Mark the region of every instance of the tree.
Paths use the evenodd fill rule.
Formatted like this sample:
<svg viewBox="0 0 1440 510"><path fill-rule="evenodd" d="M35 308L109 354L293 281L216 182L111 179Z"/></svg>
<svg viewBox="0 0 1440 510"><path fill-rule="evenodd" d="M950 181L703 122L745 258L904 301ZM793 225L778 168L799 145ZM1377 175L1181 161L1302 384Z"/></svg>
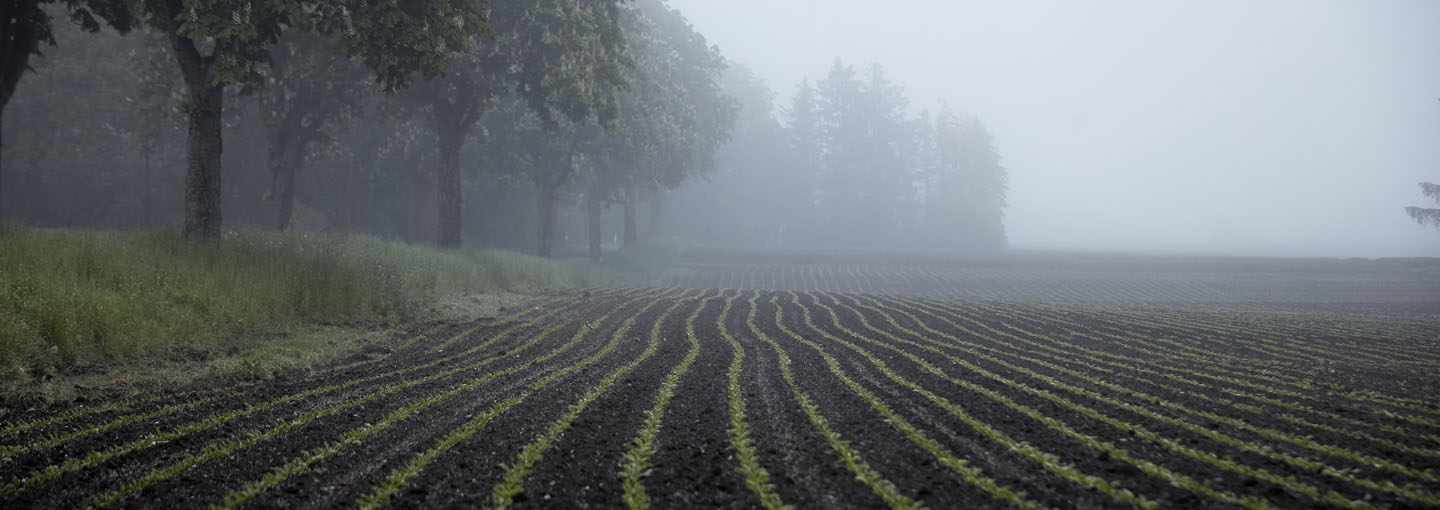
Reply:
<svg viewBox="0 0 1440 510"><path fill-rule="evenodd" d="M817 112L821 172L819 204L826 218L822 242L833 244L864 244L887 241L900 226L899 205L912 194L907 163L901 155L901 148L908 136L904 116L907 101L900 88L889 81L880 66L874 65L863 76L837 60L826 78L817 84Z"/></svg>
<svg viewBox="0 0 1440 510"><path fill-rule="evenodd" d="M155 225L153 210L179 213L179 185L169 185L179 180L180 149L173 97L168 93L176 84L173 66L166 66L169 52L152 37L123 36L108 28L92 34L72 22L58 22L53 28L57 46L31 61L34 72L19 83L5 113L7 184L5 191L6 218L33 224L59 227L80 225L103 228L141 228ZM169 72L152 75L157 69Z"/></svg>
<svg viewBox="0 0 1440 510"><path fill-rule="evenodd" d="M55 45L52 19L45 6L59 3L63 5L70 18L88 32L99 31L102 19L122 33L128 31L134 21L124 2L106 0L0 0L0 125L3 125L3 114L23 74L30 69L30 57L41 55L41 44ZM0 185L3 185L3 168L0 168ZM3 203L0 203L0 213L3 213ZM0 150L4 142L0 141Z"/></svg>
<svg viewBox="0 0 1440 510"><path fill-rule="evenodd" d="M662 0L639 0L627 13L624 26L635 65L629 68L628 87L618 98L621 114L608 131L597 131L580 147L592 162L586 204L590 257L599 260L601 239L599 215L604 206L618 202L624 207L623 236L626 246L638 243L636 203L641 193L649 195L652 234L658 232L663 194L693 176L713 172L715 153L728 141L740 104L725 94L717 81L726 67L725 59L681 15Z"/></svg>
<svg viewBox="0 0 1440 510"><path fill-rule="evenodd" d="M446 75L416 88L411 98L425 113L437 135L437 147L440 157L436 182L439 192L437 245L444 247L459 247L462 227L463 201L459 155L469 134L498 98L512 93L533 111L542 128L556 130L562 120L581 123L592 117L606 123L615 117L614 90L623 85L622 70L627 63L626 43L619 27L620 0L540 0L523 2L497 2L491 10L493 37L474 41L475 51L457 56L457 62Z"/></svg>
<svg viewBox="0 0 1440 510"><path fill-rule="evenodd" d="M564 119L557 119L557 124L547 128L536 112L531 109L517 96L508 96L501 99L486 116L485 123L488 135L486 160L495 166L508 169L532 184L535 190L535 207L537 222L535 252L538 257L547 258L552 255L555 220L563 189L578 171L583 144L595 139L598 127L592 123L576 124Z"/></svg>
<svg viewBox="0 0 1440 510"><path fill-rule="evenodd" d="M1432 226L1440 229L1440 208L1425 208L1413 206L1405 207L1405 212L1422 226ZM1421 182L1419 185L1423 195L1435 201L1440 205L1440 185L1426 182Z"/></svg>
<svg viewBox="0 0 1440 510"><path fill-rule="evenodd" d="M932 137L929 174L926 178L923 236L929 245L945 248L998 249L1005 245L1003 222L1007 176L993 144L993 138L978 120L961 117L942 107L934 119L930 132Z"/></svg>
<svg viewBox="0 0 1440 510"><path fill-rule="evenodd" d="M786 126L789 134L788 139L791 156L803 176L809 190L814 190L818 184L821 161L820 121L818 117L816 91L808 80L802 80L791 100L791 105L786 114Z"/></svg>
<svg viewBox="0 0 1440 510"><path fill-rule="evenodd" d="M183 152L181 127L176 120L183 97L179 92L181 84L173 66L169 64L168 41L156 34L147 32L141 35L143 43L140 50L131 55L129 68L138 76L136 93L127 95L131 120L137 124L134 130L142 164L143 177L137 197L141 204L140 225L151 229L156 223L156 207L160 194L178 200L178 190L156 193L161 181L175 182L179 179L170 180L171 174L179 171L180 165L174 163ZM173 211L178 211L180 207L169 207Z"/></svg>
<svg viewBox="0 0 1440 510"><path fill-rule="evenodd" d="M242 84L247 92L263 84L262 66L270 62L270 51L285 32L296 29L323 34L340 34L342 50L349 56L360 56L388 91L406 86L410 75L417 71L434 76L446 70L451 49L466 51L470 36L487 30L485 11L478 2L462 0L413 0L405 2L363 2L358 5L336 0L201 1L197 0L107 0L103 5L116 8L135 3L136 12L149 26L166 35L186 85L187 157L184 235L217 239L222 222L220 156L222 149L221 120L225 87Z"/></svg>
<svg viewBox="0 0 1440 510"><path fill-rule="evenodd" d="M691 179L670 194L667 220L678 230L692 236L702 232L709 242L731 246L775 247L786 243L796 219L807 214L810 189L809 176L790 154L790 134L778 119L774 93L760 77L742 65L732 65L720 79L725 94L736 99L742 105L728 143L717 151L715 171L701 179Z"/></svg>
<svg viewBox="0 0 1440 510"><path fill-rule="evenodd" d="M305 33L286 34L272 49L269 66L263 70L265 85L259 94L260 110L267 132L267 165L271 172L271 187L266 197L275 204L272 228L283 231L290 227L295 202L295 179L313 145L328 140L329 132L344 128L338 120L359 114L361 97L366 91L366 71L353 62L338 55L331 38Z"/></svg>

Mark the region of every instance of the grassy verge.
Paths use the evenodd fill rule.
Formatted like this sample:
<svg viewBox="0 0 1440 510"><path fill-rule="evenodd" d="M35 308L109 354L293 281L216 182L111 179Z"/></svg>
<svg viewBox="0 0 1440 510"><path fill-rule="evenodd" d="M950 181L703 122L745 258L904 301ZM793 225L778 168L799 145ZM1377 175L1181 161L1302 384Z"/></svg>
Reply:
<svg viewBox="0 0 1440 510"><path fill-rule="evenodd" d="M672 258L664 248L634 249L612 255L604 264L550 261L503 251L448 251L363 237L310 236L252 231L228 232L221 241L190 241L170 231L124 232L34 229L7 224L0 227L0 402L69 400L93 392L124 392L161 385L185 384L200 378L263 378L282 370L305 368L380 341L399 325L430 319L487 316L551 290L641 282L655 279Z"/></svg>

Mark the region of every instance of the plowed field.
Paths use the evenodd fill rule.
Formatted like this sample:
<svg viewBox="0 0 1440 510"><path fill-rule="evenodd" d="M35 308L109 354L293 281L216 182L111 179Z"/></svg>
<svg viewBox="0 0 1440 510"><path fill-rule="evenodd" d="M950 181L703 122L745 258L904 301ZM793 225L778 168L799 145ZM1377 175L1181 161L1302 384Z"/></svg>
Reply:
<svg viewBox="0 0 1440 510"><path fill-rule="evenodd" d="M1372 294L1363 310L1144 305L1144 297L1167 288L1117 285L1136 300L954 300L956 292L887 292L888 277L844 284L839 271L815 274L817 285L710 283L722 274L694 268L671 288L599 289L553 297L502 317L425 325L323 371L246 384L52 408L6 409L0 417L0 508L330 508L513 507L536 508L882 508L1431 508L1440 506L1440 319L1431 302L1403 293L1393 314Z"/></svg>

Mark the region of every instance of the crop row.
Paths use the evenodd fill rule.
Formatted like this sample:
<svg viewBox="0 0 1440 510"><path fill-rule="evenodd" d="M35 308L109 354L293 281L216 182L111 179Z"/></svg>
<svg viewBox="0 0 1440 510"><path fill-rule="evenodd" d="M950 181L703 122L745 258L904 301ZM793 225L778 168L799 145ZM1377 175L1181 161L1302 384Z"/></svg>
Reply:
<svg viewBox="0 0 1440 510"><path fill-rule="evenodd" d="M123 414L100 421L68 425L66 434L52 432L28 442L10 446L12 465L44 465L25 473L15 473L0 489L0 497L24 496L27 489L153 449L201 435L217 429L239 428L239 432L230 432L231 439L212 442L184 455L181 461L151 469L141 477L93 497L88 506L104 506L156 482L174 476L198 464L223 457L261 441L280 437L313 421L369 404L406 389L438 381L471 378L466 384L492 379L500 373L476 377L470 373L511 357L538 344L557 330L577 324L577 320L553 320L557 314L584 310L578 300L499 329L486 338L472 339L468 348L455 354L420 356L414 341L403 341L392 354L372 361L381 367L388 358L410 358L393 369L377 372L347 368L319 381L301 381L302 390L279 394L257 391L234 396L227 407L196 418L194 414L170 417L176 422L167 429L154 427L164 422L152 420L201 403L193 400L144 412ZM642 299L638 291L615 293L619 306ZM524 342L514 346L517 332L534 331ZM499 345L508 345L508 350L485 352ZM435 337L432 341L450 342L453 337ZM521 370L516 365L500 372L511 373ZM596 327L589 323L578 330L587 331ZM126 426L137 421L150 427ZM655 292L647 291L649 301L656 298ZM96 444L100 446L86 451L83 447ZM266 413L280 408L288 412ZM476 328L467 328L466 333L474 333Z"/></svg>
<svg viewBox="0 0 1440 510"><path fill-rule="evenodd" d="M1118 301L1141 302L1157 298L1173 301L1216 301L1227 297L1204 282L1178 282L1161 279L1097 277L1083 274L1049 275L1043 278L1022 271L928 266L789 265L719 266L692 264L666 281L668 285L695 288L731 288L751 290L788 289L832 292L922 295L971 299L1000 299L1015 300L1042 299L1064 301Z"/></svg>
<svg viewBox="0 0 1440 510"><path fill-rule="evenodd" d="M414 336L397 338L388 354L340 366L329 374L266 382L239 389L96 405L102 409L13 422L2 431L0 506L103 508L153 499L232 508L296 505L387 507L415 497L435 505L544 507L549 497L636 509L674 506L683 490L723 492L764 508L835 506L1044 508L1069 505L1150 508L1186 506L1386 508L1440 506L1440 419L1435 397L1412 390L1435 385L1433 372L1394 367L1428 367L1440 354L1424 323L1352 331L1332 322L1309 328L1301 315L1232 315L1087 305L1035 305L809 291L687 290L677 288L598 291L551 301L495 320L420 329ZM677 451L729 451L711 479L680 479ZM1305 370L1316 365L1377 380L1362 388L1320 382ZM676 402L714 402L723 427L705 428L691 422L708 411L691 405L674 414ZM799 458L820 459L834 468L800 473ZM565 464L596 456L595 469L576 471Z"/></svg>
<svg viewBox="0 0 1440 510"><path fill-rule="evenodd" d="M1215 268L1184 264L1179 260L1153 266L1129 264L1119 261L1077 261L1016 259L955 264L942 261L902 264L778 263L740 265L695 261L684 264L665 281L666 285L693 288L728 288L750 290L794 290L1016 301L1131 303L1185 303L1227 306L1250 303L1307 304L1346 303L1382 304L1411 303L1440 291L1435 281L1399 271L1364 273L1361 267L1295 268L1277 262L1258 273L1236 261L1214 260Z"/></svg>
<svg viewBox="0 0 1440 510"><path fill-rule="evenodd" d="M263 380L228 385L215 389L184 392L176 394L141 394L96 405L75 407L71 410L31 419L5 423L0 429L0 440L9 440L8 444L0 444L0 457L6 457L55 446L93 434L135 423L148 421L212 403L221 404L253 397ZM309 392L277 396L263 403L246 403L252 412L290 401L327 393L331 391L411 373L420 372L461 359L487 347L490 343L483 343L464 352L418 364L410 363L375 374L372 367L381 366L394 356L403 355L424 341L446 345L468 337L483 328L504 325L508 326L491 337L493 343L524 327L530 327L550 319L578 303L574 298L548 303L546 313L532 314L524 311L462 327L452 334L439 335L443 330L452 329L443 324L425 328L417 334L397 340L387 354L337 366L325 371L303 378L302 382L311 383L324 380L333 382ZM333 383L336 376L352 373L365 375ZM66 422L85 419L90 422L73 425ZM627 291L613 291L614 295L623 296Z"/></svg>

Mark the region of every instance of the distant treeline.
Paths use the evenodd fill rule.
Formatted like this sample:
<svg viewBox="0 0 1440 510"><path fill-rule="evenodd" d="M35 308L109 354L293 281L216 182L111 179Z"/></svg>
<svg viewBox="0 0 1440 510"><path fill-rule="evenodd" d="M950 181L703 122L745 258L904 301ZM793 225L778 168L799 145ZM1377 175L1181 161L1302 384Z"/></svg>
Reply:
<svg viewBox="0 0 1440 510"><path fill-rule="evenodd" d="M841 64L814 87L802 86L791 107L778 115L763 81L734 68L664 0L495 2L487 9L461 2L433 2L437 10L420 14L381 3L356 12L340 7L280 9L288 2L259 3L240 13L217 4L176 19L158 8L166 3L77 2L38 2L37 12L15 18L41 28L31 49L17 44L33 72L6 75L0 177L0 220L50 227L179 228L189 236L212 237L237 227L367 234L416 242L599 257L604 243L635 242L646 227L701 241L759 245L894 245L997 247L1003 245L1004 172L980 123L946 111L909 119L902 92L876 67L862 77ZM679 187L684 200L664 200Z"/></svg>
<svg viewBox="0 0 1440 510"><path fill-rule="evenodd" d="M739 65L727 72L725 89L744 104L732 142L719 150L719 171L705 181L692 181L675 193L681 212L674 215L679 230L718 244L754 247L829 247L986 250L1002 248L1007 243L1002 221L1008 180L992 137L978 119L942 107L910 117L903 89L888 80L878 63L861 73L837 60L826 77L815 84L800 83L788 107L777 109L767 85Z"/></svg>

